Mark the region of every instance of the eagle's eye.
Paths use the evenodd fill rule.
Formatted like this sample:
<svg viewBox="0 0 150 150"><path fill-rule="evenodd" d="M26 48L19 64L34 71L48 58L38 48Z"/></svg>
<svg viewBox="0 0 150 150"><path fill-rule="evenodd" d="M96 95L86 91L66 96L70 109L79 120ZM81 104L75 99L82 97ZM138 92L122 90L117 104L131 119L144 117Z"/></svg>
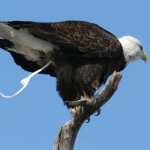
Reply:
<svg viewBox="0 0 150 150"><path fill-rule="evenodd" d="M141 51L143 51L143 46L141 45L139 46Z"/></svg>

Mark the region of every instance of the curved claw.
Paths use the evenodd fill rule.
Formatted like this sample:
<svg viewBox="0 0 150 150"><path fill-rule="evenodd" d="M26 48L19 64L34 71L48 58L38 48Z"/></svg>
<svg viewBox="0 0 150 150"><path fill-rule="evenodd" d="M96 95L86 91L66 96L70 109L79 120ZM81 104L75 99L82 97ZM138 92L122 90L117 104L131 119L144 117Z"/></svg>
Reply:
<svg viewBox="0 0 150 150"><path fill-rule="evenodd" d="M96 112L98 113L93 116L99 116L100 114L100 112Z"/></svg>
<svg viewBox="0 0 150 150"><path fill-rule="evenodd" d="M86 123L89 123L90 121L90 117L89 116L85 119L87 120Z"/></svg>
<svg viewBox="0 0 150 150"><path fill-rule="evenodd" d="M97 114L93 116L99 116L101 112L101 111L100 107L99 109L97 109L96 113L97 111Z"/></svg>

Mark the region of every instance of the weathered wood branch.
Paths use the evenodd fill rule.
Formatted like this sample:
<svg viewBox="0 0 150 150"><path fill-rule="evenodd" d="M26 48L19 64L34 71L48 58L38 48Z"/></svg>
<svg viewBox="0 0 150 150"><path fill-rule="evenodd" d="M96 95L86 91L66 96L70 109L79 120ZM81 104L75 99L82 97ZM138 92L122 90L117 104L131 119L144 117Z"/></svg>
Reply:
<svg viewBox="0 0 150 150"><path fill-rule="evenodd" d="M122 77L123 76L119 73L114 72L109 82L102 91L92 98L91 97L91 101L88 102L83 100L75 102L71 102L70 105L73 106L80 106L77 108L79 108L76 115L70 120L63 125L59 130L57 135L53 146L53 150L73 150L74 144L78 133L82 125L86 119L94 113L95 113L95 111L106 103L113 95L117 89L118 87L118 85Z"/></svg>

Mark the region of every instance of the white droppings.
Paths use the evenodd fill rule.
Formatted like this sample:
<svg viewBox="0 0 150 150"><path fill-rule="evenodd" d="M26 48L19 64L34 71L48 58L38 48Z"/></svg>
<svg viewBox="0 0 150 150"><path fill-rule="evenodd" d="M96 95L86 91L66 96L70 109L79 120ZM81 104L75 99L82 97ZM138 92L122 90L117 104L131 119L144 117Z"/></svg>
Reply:
<svg viewBox="0 0 150 150"><path fill-rule="evenodd" d="M46 68L51 64L51 61L48 62L48 63L38 70L32 73L27 77L21 80L20 83L24 86L14 94L12 95L6 95L2 93L0 93L0 95L1 97L9 99L14 97L21 93L28 85L30 81L32 78L33 77L38 74L38 73L42 71Z"/></svg>

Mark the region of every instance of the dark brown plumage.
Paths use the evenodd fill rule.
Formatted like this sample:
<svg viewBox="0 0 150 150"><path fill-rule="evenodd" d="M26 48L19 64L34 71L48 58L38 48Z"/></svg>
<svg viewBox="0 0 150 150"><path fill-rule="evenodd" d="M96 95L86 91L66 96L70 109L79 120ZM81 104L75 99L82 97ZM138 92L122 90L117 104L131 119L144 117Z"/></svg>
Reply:
<svg viewBox="0 0 150 150"><path fill-rule="evenodd" d="M95 24L81 21L69 21L53 23L43 23L29 22L15 21L13 22L6 22L4 23L18 30L23 29L28 29L28 32L38 38L49 42L54 45L53 51L50 54L49 52L45 53L42 50L38 52L40 61L44 63L49 59L51 59L53 63L41 73L48 74L57 78L57 89L60 95L64 101L72 101L77 100L81 98L81 96L88 97L93 96L96 89L100 87L114 71L121 71L126 65L125 59L123 54L123 50L121 45L117 38L112 34L104 29ZM0 47L10 52L14 59L16 63L26 70L32 72L40 68L41 66L38 62L27 59L24 55L17 53L9 49L13 48L15 44L11 42L6 39L0 39Z"/></svg>

